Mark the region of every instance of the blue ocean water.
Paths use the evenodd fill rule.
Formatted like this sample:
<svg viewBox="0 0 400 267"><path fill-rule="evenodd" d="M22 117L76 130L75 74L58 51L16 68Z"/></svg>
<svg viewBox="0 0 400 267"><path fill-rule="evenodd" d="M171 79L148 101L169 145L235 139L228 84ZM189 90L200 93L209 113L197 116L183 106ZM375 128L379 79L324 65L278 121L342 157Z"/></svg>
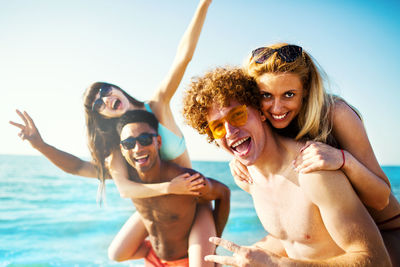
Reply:
<svg viewBox="0 0 400 267"><path fill-rule="evenodd" d="M120 198L115 186L112 181L107 181L107 207L100 207L96 204L97 180L69 175L58 169L43 157L35 156L0 155L0 266L143 266L142 260L119 263L111 261L107 258L107 247L124 223L134 213L134 206L130 200ZM223 237L242 245L249 245L261 239L266 233L262 227L255 213L250 196L235 185L226 162L198 162L194 161L193 168L228 185L232 191L231 198L231 212ZM400 166L384 166L384 171L390 179L393 191L400 200Z"/></svg>

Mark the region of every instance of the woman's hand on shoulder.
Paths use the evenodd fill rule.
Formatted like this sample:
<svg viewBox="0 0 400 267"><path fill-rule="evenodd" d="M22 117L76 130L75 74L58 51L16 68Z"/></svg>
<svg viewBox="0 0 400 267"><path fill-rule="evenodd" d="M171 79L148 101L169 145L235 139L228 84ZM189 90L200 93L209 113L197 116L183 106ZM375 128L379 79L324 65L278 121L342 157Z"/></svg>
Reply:
<svg viewBox="0 0 400 267"><path fill-rule="evenodd" d="M10 124L15 126L21 130L18 134L19 137L23 140L28 140L32 146L33 148L38 149L44 143L39 132L32 119L26 111L22 112L17 109L16 112L21 119L23 120L23 124L18 123L11 121L9 121Z"/></svg>
<svg viewBox="0 0 400 267"><path fill-rule="evenodd" d="M235 159L231 160L233 161L230 161L229 165L231 173L235 180L240 180L238 181L245 182L251 184L253 183L253 181L248 171L247 166L246 166L239 161Z"/></svg>
<svg viewBox="0 0 400 267"><path fill-rule="evenodd" d="M293 162L294 169L301 173L307 173L315 171L328 170L336 170L340 169L343 165L344 161L343 155L341 150L335 148L324 143L311 141L307 141L300 151L300 153Z"/></svg>
<svg viewBox="0 0 400 267"><path fill-rule="evenodd" d="M206 185L206 180L201 174L197 173L192 174L192 175L188 173L184 173L172 179L169 186L168 191L171 194L189 195L193 195L197 196L201 195L200 190L204 188Z"/></svg>

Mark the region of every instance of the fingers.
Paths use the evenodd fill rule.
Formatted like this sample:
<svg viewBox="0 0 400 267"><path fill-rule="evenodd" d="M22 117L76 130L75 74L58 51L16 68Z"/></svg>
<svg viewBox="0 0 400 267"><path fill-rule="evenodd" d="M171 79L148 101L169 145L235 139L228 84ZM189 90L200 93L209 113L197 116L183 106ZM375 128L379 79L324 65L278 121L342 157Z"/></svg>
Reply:
<svg viewBox="0 0 400 267"><path fill-rule="evenodd" d="M212 255L208 255L204 257L205 261L213 262L218 263L223 265L234 266L240 266L237 264L237 260L233 257L226 256Z"/></svg>
<svg viewBox="0 0 400 267"><path fill-rule="evenodd" d="M27 139L26 138L25 134L21 131L21 132L18 133L18 136L23 140Z"/></svg>
<svg viewBox="0 0 400 267"><path fill-rule="evenodd" d="M198 192L197 191L201 189L206 185L202 184L198 184L200 185L191 186L189 190L192 191L196 191L197 195L199 195L202 193Z"/></svg>
<svg viewBox="0 0 400 267"><path fill-rule="evenodd" d="M26 111L25 110L23 114L24 116L27 120L28 123L31 128L36 128L35 124L32 119Z"/></svg>
<svg viewBox="0 0 400 267"><path fill-rule="evenodd" d="M239 172L239 177L242 181L250 183L253 183L253 181L248 171L247 167L241 164L235 166L239 167L237 169Z"/></svg>
<svg viewBox="0 0 400 267"><path fill-rule="evenodd" d="M319 147L323 147L327 145L321 142L309 141L307 141L304 146L300 149L300 153L302 153L304 150L312 148L313 149L317 149L317 150L321 148Z"/></svg>
<svg viewBox="0 0 400 267"><path fill-rule="evenodd" d="M314 171L323 170L326 168L323 168L323 162L319 161L307 160L297 167L296 170L297 171L300 173L309 173Z"/></svg>
<svg viewBox="0 0 400 267"><path fill-rule="evenodd" d="M240 254L241 248L241 247L236 244L232 242L221 238L215 237L210 237L209 240L210 242L220 246L234 253L236 253Z"/></svg>
<svg viewBox="0 0 400 267"><path fill-rule="evenodd" d="M26 129L25 128L25 125L22 125L22 124L11 121L9 121L10 124L15 126L22 130Z"/></svg>
<svg viewBox="0 0 400 267"><path fill-rule="evenodd" d="M311 141L307 141L304 146L300 149L300 153L301 153L308 147L315 142Z"/></svg>
<svg viewBox="0 0 400 267"><path fill-rule="evenodd" d="M240 181L252 184L253 182L253 181L248 171L247 167L240 162L235 159L234 158L229 164L232 176L233 176L240 180Z"/></svg>
<svg viewBox="0 0 400 267"><path fill-rule="evenodd" d="M298 162L298 166L299 165L303 162L312 158L316 159L314 160L319 160L321 157L321 155L316 151L311 150L308 148L302 152L298 157L296 160Z"/></svg>
<svg viewBox="0 0 400 267"><path fill-rule="evenodd" d="M29 124L23 113L17 109L16 111L19 117L23 120L25 125L28 126Z"/></svg>
<svg viewBox="0 0 400 267"><path fill-rule="evenodd" d="M171 180L171 184L169 190L169 192L173 194L178 194L191 195L198 196L202 194L200 192L192 191L198 188L202 188L203 186L204 180L202 179L200 174L196 173L192 175L189 174L189 173L185 173L178 176Z"/></svg>
<svg viewBox="0 0 400 267"><path fill-rule="evenodd" d="M197 191L192 191L192 189L188 192L184 194L186 195L201 196L201 193Z"/></svg>
<svg viewBox="0 0 400 267"><path fill-rule="evenodd" d="M307 173L320 170L335 170L339 169L343 161L340 150L323 143L317 142L307 142L308 146L302 148L302 152L298 155L293 163L296 171L303 173Z"/></svg>
<svg viewBox="0 0 400 267"><path fill-rule="evenodd" d="M190 173L188 178L186 177L187 180L191 182L196 181L194 180L200 179L198 178L203 176L199 173L194 173L196 174L190 175ZM204 178L199 178L202 179Z"/></svg>
<svg viewBox="0 0 400 267"><path fill-rule="evenodd" d="M304 174L316 171L323 170L323 169L315 165L310 165L312 166L308 166L300 169L299 172L303 174Z"/></svg>
<svg viewBox="0 0 400 267"><path fill-rule="evenodd" d="M197 173L194 175L192 175L192 177L188 178L188 181L190 178L189 190L192 191L197 191L205 187L206 186L205 179L201 174ZM200 191L199 193L198 191L199 195L201 195ZM193 178L192 178L193 176L195 177Z"/></svg>
<svg viewBox="0 0 400 267"><path fill-rule="evenodd" d="M204 177L202 176L197 176L197 177L193 179L189 178L187 179L190 181L190 185L192 186L204 183L205 181L204 182Z"/></svg>
<svg viewBox="0 0 400 267"><path fill-rule="evenodd" d="M318 146L316 142L308 141L301 149L299 154L292 163L292 164L297 172L298 171L306 166L303 165L305 161L312 159L316 161L322 160L321 155L319 155L319 151L317 147Z"/></svg>
<svg viewBox="0 0 400 267"><path fill-rule="evenodd" d="M10 124L17 127L21 130L18 134L19 137L23 140L27 139L26 138L25 131L26 128L25 125L20 124L12 121L9 121Z"/></svg>

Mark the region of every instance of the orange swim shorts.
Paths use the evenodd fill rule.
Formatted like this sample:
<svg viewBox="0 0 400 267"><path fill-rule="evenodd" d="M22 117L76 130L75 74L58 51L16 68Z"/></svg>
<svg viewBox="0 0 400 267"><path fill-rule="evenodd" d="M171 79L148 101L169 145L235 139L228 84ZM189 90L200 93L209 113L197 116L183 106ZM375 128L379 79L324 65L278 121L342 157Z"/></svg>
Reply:
<svg viewBox="0 0 400 267"><path fill-rule="evenodd" d="M177 260L173 261L166 261L159 258L156 254L151 245L150 241L146 240L145 241L145 246L149 248L149 251L145 258L145 267L172 267L170 266L179 267L189 267L189 259L187 258Z"/></svg>

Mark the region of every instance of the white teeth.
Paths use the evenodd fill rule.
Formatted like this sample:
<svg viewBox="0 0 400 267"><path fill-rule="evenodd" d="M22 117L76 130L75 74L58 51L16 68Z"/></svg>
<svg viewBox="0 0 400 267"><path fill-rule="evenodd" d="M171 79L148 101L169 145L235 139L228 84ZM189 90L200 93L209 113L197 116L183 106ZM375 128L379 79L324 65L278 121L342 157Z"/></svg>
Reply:
<svg viewBox="0 0 400 267"><path fill-rule="evenodd" d="M147 155L142 155L144 156L140 156L136 157L136 161L137 160L143 159L149 156Z"/></svg>
<svg viewBox="0 0 400 267"><path fill-rule="evenodd" d="M246 138L243 138L239 140L230 146L234 148L238 146L249 139L249 137L244 137Z"/></svg>
<svg viewBox="0 0 400 267"><path fill-rule="evenodd" d="M272 115L273 118L279 120L284 118L287 114L286 112L285 114L281 115Z"/></svg>

